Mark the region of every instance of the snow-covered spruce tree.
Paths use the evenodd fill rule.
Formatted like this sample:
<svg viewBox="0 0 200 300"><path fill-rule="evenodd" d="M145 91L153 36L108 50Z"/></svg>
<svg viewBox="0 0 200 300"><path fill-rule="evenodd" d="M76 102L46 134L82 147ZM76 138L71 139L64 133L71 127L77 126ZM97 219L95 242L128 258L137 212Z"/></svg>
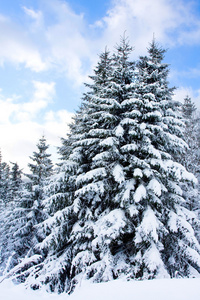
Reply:
<svg viewBox="0 0 200 300"><path fill-rule="evenodd" d="M47 183L47 179L52 175L53 171L53 166L52 162L50 158L51 155L47 151L49 147L46 143L46 139L43 135L39 140L37 147L38 151L33 152L33 155L29 158L34 162L27 164L31 172L28 174L26 174L29 180L25 186L21 201L21 207L27 211L24 213L24 217L27 220L24 225L24 235L27 236L29 232L30 243L34 246L36 242L40 238L37 234L37 230L35 226L46 219L47 216L44 210L44 201L46 197L44 188ZM37 239L33 242L32 239L36 239Z"/></svg>
<svg viewBox="0 0 200 300"><path fill-rule="evenodd" d="M11 161L12 167L10 171L10 184L9 188L10 194L10 200L12 201L18 196L17 194L21 192L22 180L22 174L23 174L21 169L20 169L18 164L16 163L12 163Z"/></svg>
<svg viewBox="0 0 200 300"><path fill-rule="evenodd" d="M70 274L72 278L72 286L83 277L90 278L95 281L107 281L117 277L114 270L116 262L113 256L117 242L122 243L124 235L128 234L131 226L120 206L120 202L118 196L120 190L119 186L123 181L123 161L124 149L122 149L125 142L124 135L129 121L124 114L126 104L133 96L134 64L128 60L132 49L124 37L116 48L116 52L112 57L112 61L108 64L105 60L106 56L101 58L105 59L99 63L107 66L105 80L101 82L101 70L97 69L95 73L96 77L92 77L94 84L89 86L90 92L85 95L84 103L88 110L84 111L88 126L85 133L84 139L77 143L78 146L84 145L84 152L89 160L87 164L81 164L78 170L76 182L77 188L75 195L74 208L77 213L78 219L72 230L70 237L73 247L72 258L72 262Z"/></svg>
<svg viewBox="0 0 200 300"><path fill-rule="evenodd" d="M44 215L43 217L44 200L46 197L44 189L47 183L47 179L53 174L53 166L52 162L50 158L51 154L47 153L49 147L46 143L46 139L43 135L39 140L39 142L37 145L38 151L33 153L33 157L30 157L33 162L28 164L30 169L31 173L26 175L29 179L27 186L28 198L26 195L25 199L29 198L30 203L29 205L33 213L36 220L36 225L45 219Z"/></svg>
<svg viewBox="0 0 200 300"><path fill-rule="evenodd" d="M50 154L47 153L48 145L46 145L46 140L43 136L37 145L38 152L34 152L31 158L35 163L29 165L31 173L27 175L29 179L29 182L24 183L21 190L18 193L13 200L16 203L5 222L5 232L6 241L4 247L5 256L10 264L6 266L6 270L16 275L19 271L19 276L20 280L23 280L23 276L22 272L25 268L24 265L32 265L36 259L40 259L40 255L33 255L37 253L34 248L37 243L43 239L42 235L38 233L37 225L44 220L48 216L44 210L44 203L46 196L44 189L47 180L52 173L53 166L50 158ZM11 271L9 270L15 266Z"/></svg>
<svg viewBox="0 0 200 300"><path fill-rule="evenodd" d="M95 75L90 78L96 83L89 85L94 92L89 92L84 95L84 100L70 127L70 133L67 138L62 138L62 145L59 150L62 162L60 163L56 173L52 176L48 185L45 189L49 196L46 200L45 208L51 216L37 227L39 231L47 236L42 242L37 244L37 248L48 254L44 262L44 269L46 269L46 273L45 277L43 276L44 270L40 271L42 281L49 285L50 290L57 290L58 292L69 289L68 278L71 277L70 273L73 247L71 242L69 244L69 236L78 217L78 200L75 200L75 193L77 189L76 179L78 174L82 172L86 172L92 161L88 150L92 145L95 150L100 138L91 138L88 143L88 133L95 124L93 124L94 119L89 116L93 106L97 109L99 106L97 95L103 93L99 87L106 86L111 67L111 59L107 50L100 57L100 62L95 71ZM95 120L102 122L102 118L107 118L107 123L106 127L109 126L111 114L105 112L101 117L102 109L96 112ZM105 106L103 110L115 109L118 103L106 99L102 99L102 106ZM32 279L30 284L36 288L40 280L40 275L34 283Z"/></svg>
<svg viewBox="0 0 200 300"><path fill-rule="evenodd" d="M200 119L198 115L196 113L196 108L190 97L186 96L186 97L182 106L182 112L185 124L184 137L184 139L188 145L188 147L185 152L185 155L182 155L181 160L182 164L191 172L200 179L200 142L199 137L200 129Z"/></svg>
<svg viewBox="0 0 200 300"><path fill-rule="evenodd" d="M180 158L180 162L186 167L186 169L193 173L198 179L198 183L195 187L195 189L192 188L190 184L183 185L183 189L186 196L186 201L185 205L191 212L191 216L190 218L199 240L200 240L200 225L199 221L195 224L196 220L193 217L193 212L197 215L199 220L200 214L200 141L199 137L200 131L200 118L196 112L196 108L190 97L187 95L182 106L182 112L185 124L184 136L184 140L185 140L188 146L182 154Z"/></svg>
<svg viewBox="0 0 200 300"><path fill-rule="evenodd" d="M0 274L6 274L13 266L17 264L18 260L18 256L16 252L16 240L15 236L17 235L18 228L21 226L18 214L22 196L23 190L23 182L21 178L22 176L22 170L20 170L18 164L14 163L12 169L11 167L9 185L7 188L7 201L6 206L1 210L0 221L0 243L1 247L0 256ZM19 244L21 248L21 241L18 240L18 244Z"/></svg>
<svg viewBox="0 0 200 300"><path fill-rule="evenodd" d="M3 269L2 265L4 261L3 251L4 245L3 246L4 235L3 226L4 228L5 219L4 219L8 209L8 188L10 184L9 175L10 169L7 163L3 162L2 159L1 150L0 152L0 276L2 273L2 269Z"/></svg>
<svg viewBox="0 0 200 300"><path fill-rule="evenodd" d="M84 138L85 152L91 160L78 169L76 197L74 206L78 214L78 219L69 238L73 245L71 273L72 282L76 283L82 278L91 278L95 281L104 281L123 276L141 279L174 276L189 276L200 270L199 252L200 248L190 224L187 219L189 213L183 204L184 198L181 189L180 181L195 181L194 176L187 172L185 168L174 160L181 154L185 144L182 138L182 130L183 124L179 118L178 104L172 100L173 89L168 87L167 76L169 71L168 66L162 62L164 53L153 41L148 50L149 56L140 58L138 65L138 79L134 77L133 66L127 61L130 49L124 39L113 58L112 71L108 83L105 87L106 94L104 99L111 101L115 107L108 111L114 121L107 124L103 119L101 124L95 117L101 107L103 115L106 107L99 104L95 109L95 96L88 103L88 108L92 108L87 118L92 120L90 129ZM83 145L81 139L78 145Z"/></svg>
<svg viewBox="0 0 200 300"><path fill-rule="evenodd" d="M89 85L90 91L84 95L83 103L74 118L73 122L70 126L70 133L66 139L62 139L63 146L59 149L62 160L57 173L52 179L47 189L51 192L48 201L48 205L51 218L43 222L41 229L46 233L46 238L38 247L48 250L48 254L45 263L46 274L44 279L44 270L41 271L35 283L35 288L41 279L47 284L51 290L62 291L69 290L71 285L70 280L74 276L71 271L71 261L79 249L74 245L76 237L69 238L75 223L80 221L87 217L83 215L89 213L89 205L86 203L91 201L94 194L94 209L101 201L100 195L95 195L95 189L101 189L101 184L100 180L94 178L94 191L91 183L90 199L86 199L80 203L80 199L76 196L76 191L80 186L77 177L81 174L86 173L93 162L93 155L89 153L89 149L92 147L95 153L99 153L106 146L100 145L100 141L104 138L103 132L103 128L98 130L103 133L99 136L97 130L98 121L104 128L105 138L110 136L112 133L109 129L110 124L116 120L109 111L113 110L117 104L105 97L105 100L102 96L103 93L110 93L111 86L107 91L106 86L111 70L111 59L107 50L100 57L100 61L95 70L95 75L91 77L94 83ZM108 152L105 148L103 155L108 156ZM92 178L86 181L87 186ZM95 167L100 171L104 168ZM101 157L97 158L101 163Z"/></svg>
<svg viewBox="0 0 200 300"><path fill-rule="evenodd" d="M96 221L103 215L120 205L114 201L115 187L116 186L114 177L117 169L120 154L118 149L121 136L122 128L120 124L121 103L125 99L129 97L132 89L133 63L128 61L128 55L132 48L123 40L117 51L116 55L111 59L107 50L100 57L100 61L96 68L92 77L93 83L88 85L90 90L84 96L82 105L75 117L71 127L71 132L67 140L63 139L63 146L60 150L64 159L61 170L64 179L61 183L61 189L58 189L58 193L49 198L50 200L63 201L68 197L68 206L61 211L57 211L52 217L43 223L43 227L48 234L40 246L48 249L49 253L45 261L46 267L46 274L44 279L44 270L38 273L35 288L41 279L48 284L50 288L59 291L68 290L75 284L77 275L82 271L82 267L87 268L88 264L95 257L93 251L97 257L96 261L98 265L99 256L104 250L103 239L99 250L93 250L92 241L96 238L97 234L92 227L96 226ZM101 277L107 278L107 270L104 275L96 274L97 280L108 280ZM99 267L94 265L95 269L101 268L101 264L106 268L107 260L100 262ZM124 61L121 69L115 66L117 61ZM77 258L80 257L79 265L75 266ZM56 181L55 187L59 186L60 181ZM89 238L88 232L94 232ZM120 86L120 75L122 79L122 83ZM113 96L113 88L115 91L115 96ZM88 255L88 261L84 260ZM109 270L112 265L108 265Z"/></svg>
<svg viewBox="0 0 200 300"><path fill-rule="evenodd" d="M0 200L1 206L5 207L9 205L9 204L14 198L22 182L21 176L22 174L22 170L20 170L18 164L16 163L10 163L14 166L12 168L6 163L2 161L1 152L0 154Z"/></svg>
<svg viewBox="0 0 200 300"><path fill-rule="evenodd" d="M159 48L153 39L148 50L148 56L140 57L138 64L138 68L139 74L137 84L137 93L136 108L141 114L138 119L138 123L133 129L132 137L136 143L136 148L133 154L132 161L132 165L135 169L136 174L133 198L135 221L136 226L133 241L134 255L132 256L133 272L133 277L140 278L153 278L169 276L189 276L200 270L200 247L195 237L193 229L188 221L189 212L184 206L185 199L183 191L181 190L182 182L188 182L195 183L196 181L193 175L187 172L185 168L177 162L177 158L181 155L185 147L185 143L182 139L183 135L183 123L180 119L179 112L179 105L172 100L172 95L173 89L168 87L167 76L169 71L168 65L163 63L165 50Z"/></svg>
<svg viewBox="0 0 200 300"><path fill-rule="evenodd" d="M2 161L2 157L1 152L0 150L0 205L3 207L5 207L9 201L9 197L10 177L10 167L7 163Z"/></svg>

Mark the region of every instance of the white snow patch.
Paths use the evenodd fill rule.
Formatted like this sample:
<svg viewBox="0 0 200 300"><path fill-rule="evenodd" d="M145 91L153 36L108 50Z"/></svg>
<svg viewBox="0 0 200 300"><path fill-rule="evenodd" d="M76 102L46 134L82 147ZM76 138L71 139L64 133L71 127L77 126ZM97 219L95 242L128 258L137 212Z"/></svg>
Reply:
<svg viewBox="0 0 200 300"><path fill-rule="evenodd" d="M104 183L101 181L97 181L99 182L90 183L85 186L84 186L75 192L75 196L83 195L89 192L93 192L103 194L104 192Z"/></svg>
<svg viewBox="0 0 200 300"><path fill-rule="evenodd" d="M138 148L136 144L128 144L121 147L122 152L126 152L124 153L137 150L137 148Z"/></svg>
<svg viewBox="0 0 200 300"><path fill-rule="evenodd" d="M133 177L134 175L134 177L138 177L142 178L143 176L142 170L138 168L134 169Z"/></svg>
<svg viewBox="0 0 200 300"><path fill-rule="evenodd" d="M137 216L138 212L138 211L135 205L133 204L131 205L130 206L128 209L131 217L136 216Z"/></svg>
<svg viewBox="0 0 200 300"><path fill-rule="evenodd" d="M136 203L139 202L146 197L146 189L142 183L136 190L134 196L134 200Z"/></svg>
<svg viewBox="0 0 200 300"><path fill-rule="evenodd" d="M116 128L115 131L115 135L118 137L122 137L124 133L124 131L123 127L119 124Z"/></svg>
<svg viewBox="0 0 200 300"><path fill-rule="evenodd" d="M125 179L124 177L124 173L122 167L122 165L121 167L118 163L113 169L113 174L115 181L121 184Z"/></svg>
<svg viewBox="0 0 200 300"><path fill-rule="evenodd" d="M108 151L103 151L103 152L96 155L93 159L93 161L100 161L106 159L108 159L110 156L110 152Z"/></svg>
<svg viewBox="0 0 200 300"><path fill-rule="evenodd" d="M100 145L113 146L115 143L116 145L116 139L113 137L109 137L103 140L99 143Z"/></svg>
<svg viewBox="0 0 200 300"><path fill-rule="evenodd" d="M157 270L158 274L156 276L160 277L161 278L170 278L170 277L165 268L159 252L155 244L153 243L152 243L148 250L145 253L143 258L144 258L145 263L148 267L148 269L152 272L154 272L154 270Z"/></svg>
<svg viewBox="0 0 200 300"><path fill-rule="evenodd" d="M83 281L70 296L64 293L59 295L47 293L44 289L36 291L26 289L24 285L14 285L10 280L6 280L0 284L0 292L2 300L39 300L81 300L120 300L124 299L129 300L137 299L144 300L186 300L190 299L195 300L199 300L200 296L200 278L193 278L191 279L161 279L138 281L131 280L127 281L123 279L102 283L93 284L88 281Z"/></svg>
<svg viewBox="0 0 200 300"><path fill-rule="evenodd" d="M171 160L165 160L167 161L163 161L163 166L167 172L175 174L177 180L179 181L183 179L183 180L187 180L193 182L194 184L198 184L198 181L196 177L191 173L186 170L185 167L178 163Z"/></svg>
<svg viewBox="0 0 200 300"><path fill-rule="evenodd" d="M125 187L125 191L122 199L124 200L128 200L130 198L130 194L131 190L134 190L135 188L135 180L133 179L126 181L125 185L124 189Z"/></svg>
<svg viewBox="0 0 200 300"><path fill-rule="evenodd" d="M138 243L139 243L143 240L153 239L157 244L158 240L158 236L157 231L159 228L159 223L152 209L148 205L147 209L144 214L143 219L140 226L139 226L137 231L136 234L135 242Z"/></svg>
<svg viewBox="0 0 200 300"><path fill-rule="evenodd" d="M108 244L112 240L119 236L119 235L121 231L124 227L126 225L124 212L120 209L115 209L108 214L104 216L101 217L96 223L94 227L94 235L97 237L93 240L92 245L95 249L97 245L105 245L106 241Z"/></svg>
<svg viewBox="0 0 200 300"><path fill-rule="evenodd" d="M169 216L168 225L170 229L172 232L176 232L178 231L177 222L178 217L177 214L175 214L172 210L169 214Z"/></svg>
<svg viewBox="0 0 200 300"><path fill-rule="evenodd" d="M81 175L77 176L76 183L82 183L87 182L94 178L98 177L102 177L101 178L106 176L106 173L105 168L96 168L96 169L89 171L88 172L84 174L79 174Z"/></svg>
<svg viewBox="0 0 200 300"><path fill-rule="evenodd" d="M161 196L161 191L162 193L161 188L161 186L159 182L154 178L149 182L149 183L147 187L147 188L153 192L153 193L159 197Z"/></svg>

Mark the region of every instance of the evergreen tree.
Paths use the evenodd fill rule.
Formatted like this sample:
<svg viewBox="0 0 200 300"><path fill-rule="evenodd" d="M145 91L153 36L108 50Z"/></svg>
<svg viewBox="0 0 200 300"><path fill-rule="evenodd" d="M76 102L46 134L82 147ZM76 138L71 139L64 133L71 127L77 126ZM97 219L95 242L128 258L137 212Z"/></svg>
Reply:
<svg viewBox="0 0 200 300"><path fill-rule="evenodd" d="M25 206L30 207L34 213L35 219L36 224L40 223L45 217L42 217L43 213L45 194L44 188L47 183L46 180L52 175L53 171L53 165L50 157L52 155L47 153L47 149L50 147L46 143L46 139L43 135L39 140L39 143L37 144L38 152L33 152L33 156L29 158L34 162L28 164L30 169L31 173L25 175L29 178L29 182L27 184L27 194L25 197Z"/></svg>
<svg viewBox="0 0 200 300"><path fill-rule="evenodd" d="M31 227L26 229L30 231L34 232L34 234L40 241L40 237L37 234L37 230L34 226L45 220L47 216L44 210L44 205L45 207L44 201L46 197L45 187L47 183L47 181L53 173L53 166L52 162L50 158L51 154L47 153L49 147L46 143L46 139L43 135L39 140L37 147L38 151L33 152L33 156L29 158L34 162L28 164L30 169L31 173L25 175L29 178L29 182L26 185L22 199L21 205L26 209L31 212L30 217L31 217L30 222Z"/></svg>
<svg viewBox="0 0 200 300"><path fill-rule="evenodd" d="M177 157L181 154L185 146L182 133L183 123L178 111L180 106L172 100L173 88L168 87L167 77L169 72L168 65L162 62L165 51L159 48L153 40L148 51L149 56L141 57L138 64L138 78L134 77L133 66L128 61L128 55L131 50L124 38L113 58L113 68L108 85L104 90L109 93L105 98L112 102L114 106L111 110L114 121L105 127L105 120L101 123L94 118L98 110L102 109L101 116L105 111L105 107L99 104L97 109L93 106L95 101L92 101L88 119L92 119L91 123L96 125L95 131L92 126L83 141L88 146L84 151L91 160L78 169L76 182L78 188L75 193L76 198L74 204L79 216L70 236L73 247L71 274L75 283L80 277L91 278L95 281L106 281L125 274L133 278L152 278L173 276L177 273L181 276L189 276L199 269L199 245L187 220L189 213L182 204L184 200L181 189L180 181L188 181L195 182L195 177L188 173L184 167L176 162ZM77 146L82 145L81 139ZM101 155L106 151L106 156Z"/></svg>
<svg viewBox="0 0 200 300"><path fill-rule="evenodd" d="M182 106L182 112L185 123L184 138L188 146L186 150L184 155L182 155L181 160L183 164L187 169L188 170L193 173L198 177L199 177L200 171L200 155L199 146L200 148L199 136L200 118L195 114L196 110L195 104L192 101L187 95Z"/></svg>
<svg viewBox="0 0 200 300"><path fill-rule="evenodd" d="M6 194L4 191L4 204L1 208L0 219L0 274L4 274L18 262L14 259L15 240L15 236L17 228L16 227L16 210L18 210L19 200L21 196L22 186L22 181L21 177L22 173L17 163L13 164L11 171L8 165L4 162L3 166L6 166L6 185L5 182L5 176L1 177L3 189L6 190ZM1 174L3 174L5 170L4 171L4 167Z"/></svg>
<svg viewBox="0 0 200 300"><path fill-rule="evenodd" d="M134 179L133 196L133 212L135 228L132 247L133 251L131 259L132 263L132 276L138 278L152 278L174 276L176 272L181 276L189 276L193 266L199 271L198 261L195 257L199 255L199 245L187 220L188 213L185 209L182 204L184 200L180 182L184 182L188 181L195 182L195 178L185 170L183 166L177 163L177 158L182 152L185 146L182 133L183 123L180 118L178 104L172 100L173 89L168 87L167 77L169 72L168 65L163 62L164 55L165 51L157 46L154 39L148 50L148 56L140 57L138 64L138 78L136 84L136 89L137 93L135 103L135 109L140 112L137 122L133 127L132 132L132 137L135 142L136 146L132 156L130 169L135 173Z"/></svg>
<svg viewBox="0 0 200 300"><path fill-rule="evenodd" d="M187 170L191 172L196 176L198 180L198 184L196 184L195 189L190 185L192 184L183 185L183 189L185 194L186 200L186 206L191 212L191 222L197 234L199 241L200 239L200 235L199 231L200 227L200 222L195 221L192 212L196 214L199 220L200 214L200 142L199 138L200 130L200 119L196 113L196 108L190 97L187 95L182 106L182 112L185 123L184 138L188 146L182 154L180 158L181 163L185 166Z"/></svg>
<svg viewBox="0 0 200 300"><path fill-rule="evenodd" d="M39 139L39 143L37 144L38 152L33 152L33 156L29 158L35 163L29 163L28 165L30 169L31 173L32 174L27 174L27 177L31 180L32 184L32 186L39 186L44 184L45 179L51 175L52 175L53 165L50 158L51 154L49 154L46 152L49 147L50 146L46 144L46 139L43 135L42 138Z"/></svg>
<svg viewBox="0 0 200 300"><path fill-rule="evenodd" d="M89 211L89 207L87 210L87 202L91 201L93 194L95 197L95 189L93 192L91 183L91 195L88 200L86 195L82 195L82 204L75 193L78 188L81 188L81 182L78 184L77 175L86 173L92 162L94 154L89 154L89 148L92 147L95 153L99 153L100 149L103 149L103 145L98 144L104 137L103 130L106 135L106 139L111 134L107 128L115 120L110 112L114 107L113 102L101 95L110 92L106 90L106 86L111 67L111 60L107 49L100 57L100 62L95 70L95 75L91 77L95 84L88 85L91 90L84 95L83 103L76 115L73 122L70 127L71 131L67 138L62 140L63 144L59 151L62 157L62 162L59 167L57 175L53 178L49 185L48 189L51 193L50 194L48 206L52 217L41 224L42 229L45 231L46 237L39 246L49 252L45 263L51 271L51 276L48 275L47 283L49 283L49 287L58 291L69 290L70 286L71 258L78 252L77 245L74 249L73 242L69 240L73 227L78 218L84 220L85 216ZM94 185L97 190L100 181L95 176L95 170L94 171ZM99 166L95 166L95 161L93 169L104 170ZM97 124L100 122L104 128L98 129ZM100 201L100 197L96 196L97 206ZM103 132L99 138L98 130ZM90 180L86 180L86 185L88 185ZM100 157L98 162L101 163ZM101 106L105 106L103 110ZM72 239L77 238L73 236Z"/></svg>
<svg viewBox="0 0 200 300"><path fill-rule="evenodd" d="M10 177L10 169L9 165L5 162L2 161L2 156L0 151L0 205L3 207L5 207L9 201L9 195Z"/></svg>
<svg viewBox="0 0 200 300"><path fill-rule="evenodd" d="M34 261L39 259L40 257L34 249L35 245L44 237L38 233L37 225L44 220L48 216L44 210L44 203L46 196L44 188L46 184L46 181L53 172L53 166L49 155L46 151L48 149L48 145L46 145L46 140L43 136L37 145L38 151L33 153L33 157L31 158L36 164L29 164L31 173L27 175L30 180L28 183L24 183L14 198L15 206L12 206L10 210L7 211L6 218L4 225L1 231L1 236L3 236L2 247L3 245L2 256L2 265L4 269L4 274L22 261L28 266L32 265ZM19 172L18 167L14 163L12 174L13 183L17 186L19 183ZM23 275L19 274L20 281L23 280ZM28 257L32 257L29 262Z"/></svg>
<svg viewBox="0 0 200 300"><path fill-rule="evenodd" d="M9 188L10 196L10 200L13 201L17 196L17 195L20 191L20 189L22 185L22 171L17 163L10 163L13 165L10 172L10 184Z"/></svg>
<svg viewBox="0 0 200 300"><path fill-rule="evenodd" d="M184 98L184 103L182 107L182 110L183 116L185 119L186 120L191 120L193 117L196 110L195 104L192 102L191 98L187 95L185 99Z"/></svg>

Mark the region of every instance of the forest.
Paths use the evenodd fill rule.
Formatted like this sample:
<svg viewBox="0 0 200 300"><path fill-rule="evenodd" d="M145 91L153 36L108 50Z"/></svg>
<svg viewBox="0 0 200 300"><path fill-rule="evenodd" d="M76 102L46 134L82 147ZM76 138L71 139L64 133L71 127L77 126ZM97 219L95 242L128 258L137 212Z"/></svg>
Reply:
<svg viewBox="0 0 200 300"><path fill-rule="evenodd" d="M35 290L45 286L47 291L59 293L65 292L70 294L82 280L99 283L122 278L137 280L168 278L185 278L198 277L200 273L200 115L189 95L179 101L172 100L176 89L169 86L168 77L170 70L169 65L164 62L165 50L153 39L147 49L147 55L139 57L137 61L133 61L129 58L133 50L127 38L123 36L112 52L107 49L99 55L99 60L86 86L87 90L82 97L82 103L73 118L69 134L62 138L62 145L57 149L61 160L57 165L52 162L48 142L44 135L38 140L37 149L30 158L29 173L25 175L17 163L6 163L0 155L0 277L5 278L12 278L15 283L23 283Z"/></svg>

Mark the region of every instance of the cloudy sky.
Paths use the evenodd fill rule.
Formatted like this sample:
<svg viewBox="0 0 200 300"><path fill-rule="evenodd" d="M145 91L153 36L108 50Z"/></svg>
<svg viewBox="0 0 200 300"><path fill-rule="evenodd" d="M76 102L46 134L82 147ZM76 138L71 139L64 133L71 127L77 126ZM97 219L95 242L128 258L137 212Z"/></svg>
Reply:
<svg viewBox="0 0 200 300"><path fill-rule="evenodd" d="M132 59L137 59L139 55L146 55L146 48L154 35L161 46L168 49L164 61L170 64L170 85L177 87L175 98L181 100L188 94L200 109L200 0L86 0L0 0L0 146L4 162L18 162L20 166L26 170L27 165L40 137L44 134L51 145L50 150L56 160L56 147L60 145L60 137L64 137L68 129L67 125L81 102L81 96L84 90L84 83L91 74L100 53L107 47L112 51L114 45L119 42L120 36L126 31L131 44L135 49L132 55Z"/></svg>

